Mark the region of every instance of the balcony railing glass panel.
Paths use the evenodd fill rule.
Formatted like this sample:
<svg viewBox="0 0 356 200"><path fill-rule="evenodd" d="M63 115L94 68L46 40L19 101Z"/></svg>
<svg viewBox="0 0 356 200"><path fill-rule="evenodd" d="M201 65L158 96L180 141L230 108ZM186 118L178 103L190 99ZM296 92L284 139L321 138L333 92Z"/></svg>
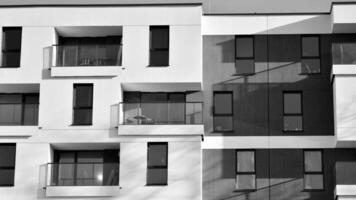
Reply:
<svg viewBox="0 0 356 200"><path fill-rule="evenodd" d="M339 42L337 43L333 43L332 46L332 50L333 64L356 64L356 42L345 42L343 43Z"/></svg>

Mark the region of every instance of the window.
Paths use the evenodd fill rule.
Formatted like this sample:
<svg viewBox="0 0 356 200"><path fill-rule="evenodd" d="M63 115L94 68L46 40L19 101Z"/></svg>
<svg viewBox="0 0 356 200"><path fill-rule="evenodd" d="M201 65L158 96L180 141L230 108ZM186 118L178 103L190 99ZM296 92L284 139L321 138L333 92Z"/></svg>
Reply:
<svg viewBox="0 0 356 200"><path fill-rule="evenodd" d="M214 121L214 131L222 132L227 131L232 131L233 129L233 93L230 91L215 91L213 96L214 100L214 107L213 111Z"/></svg>
<svg viewBox="0 0 356 200"><path fill-rule="evenodd" d="M11 144L13 143L6 144L2 143L1 145L0 143L0 186L14 186L14 180L15 164L16 148L16 144Z"/></svg>
<svg viewBox="0 0 356 200"><path fill-rule="evenodd" d="M256 179L255 158L255 151L251 150L239 150L237 151L236 152L236 190L252 190L256 189Z"/></svg>
<svg viewBox="0 0 356 200"><path fill-rule="evenodd" d="M20 27L3 27L3 38L2 43L3 41L2 48L2 67L12 67L10 68L18 67L20 66L20 62L21 44L21 40L22 28Z"/></svg>
<svg viewBox="0 0 356 200"><path fill-rule="evenodd" d="M255 72L254 50L254 37L252 36L236 36L235 41L235 56L236 60L235 61L235 65L236 75L247 75L254 74Z"/></svg>
<svg viewBox="0 0 356 200"><path fill-rule="evenodd" d="M168 155L168 143L164 142L165 143L148 143L148 147L147 176L147 185L167 185L167 177Z"/></svg>
<svg viewBox="0 0 356 200"><path fill-rule="evenodd" d="M303 129L303 118L302 109L303 111L302 102L302 92L289 92L289 91L283 93L284 107L283 111L284 111L283 117L284 125L284 131L302 131Z"/></svg>
<svg viewBox="0 0 356 200"><path fill-rule="evenodd" d="M168 66L169 64L169 26L150 26L150 66Z"/></svg>
<svg viewBox="0 0 356 200"><path fill-rule="evenodd" d="M320 54L319 41L319 37L317 36L302 36L301 39L301 46L302 50L301 55L302 55L301 62L301 73L304 74L316 74L320 73Z"/></svg>
<svg viewBox="0 0 356 200"><path fill-rule="evenodd" d="M92 123L92 116L93 96L93 84L74 84L74 93L73 120L73 125L91 125Z"/></svg>
<svg viewBox="0 0 356 200"><path fill-rule="evenodd" d="M119 185L119 150L115 149L103 150L69 151L62 151L54 150L54 163L50 163L49 166L52 172L50 185L55 186L96 186Z"/></svg>
<svg viewBox="0 0 356 200"><path fill-rule="evenodd" d="M321 190L324 188L323 175L323 160L322 151L320 150L305 150L304 153L304 189L307 190Z"/></svg>
<svg viewBox="0 0 356 200"><path fill-rule="evenodd" d="M0 125L38 125L38 116L39 98L39 94L0 94Z"/></svg>

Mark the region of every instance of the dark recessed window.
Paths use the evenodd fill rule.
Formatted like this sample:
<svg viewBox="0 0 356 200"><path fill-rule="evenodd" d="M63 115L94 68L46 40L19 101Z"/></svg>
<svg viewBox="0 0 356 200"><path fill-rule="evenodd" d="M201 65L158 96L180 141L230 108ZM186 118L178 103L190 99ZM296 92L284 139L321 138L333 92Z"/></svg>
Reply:
<svg viewBox="0 0 356 200"><path fill-rule="evenodd" d="M159 143L150 142L148 145L147 176L147 185L167 185L167 181L168 155L168 143L164 142L165 143Z"/></svg>
<svg viewBox="0 0 356 200"><path fill-rule="evenodd" d="M254 37L252 36L236 36L235 41L235 68L236 72L235 75L247 75L254 74L255 72L255 68L254 47Z"/></svg>
<svg viewBox="0 0 356 200"><path fill-rule="evenodd" d="M236 184L235 186L236 190L252 190L256 189L256 179L255 158L255 151L251 150L239 150L237 151L236 152Z"/></svg>
<svg viewBox="0 0 356 200"><path fill-rule="evenodd" d="M283 114L284 127L284 131L302 131L303 129L303 114L302 109L303 111L302 102L302 92L284 92L283 94L283 98L284 102L283 109L284 113Z"/></svg>
<svg viewBox="0 0 356 200"><path fill-rule="evenodd" d="M91 125L92 123L92 117L93 97L93 84L74 84L74 94L73 119L73 125Z"/></svg>
<svg viewBox="0 0 356 200"><path fill-rule="evenodd" d="M39 94L0 94L0 125L37 125L38 123Z"/></svg>
<svg viewBox="0 0 356 200"><path fill-rule="evenodd" d="M0 143L0 186L14 186L14 180L15 166L16 148L16 144L6 144L2 143L1 145Z"/></svg>
<svg viewBox="0 0 356 200"><path fill-rule="evenodd" d="M322 151L320 150L305 150L304 153L304 189L307 190L320 190L324 189L324 183L323 178L324 180L323 165L323 158Z"/></svg>
<svg viewBox="0 0 356 200"><path fill-rule="evenodd" d="M3 34L2 55L2 63L1 67L11 67L15 68L16 67L20 67L20 62L21 46L21 42L22 28L20 27L3 27Z"/></svg>
<svg viewBox="0 0 356 200"><path fill-rule="evenodd" d="M214 121L214 131L221 132L228 131L232 131L233 129L233 93L230 91L215 91L213 95L214 101L214 107L213 111Z"/></svg>
<svg viewBox="0 0 356 200"><path fill-rule="evenodd" d="M320 73L320 54L319 41L319 37L317 36L301 36L301 49L302 47L301 54L302 55L301 62L301 73L304 74L316 74Z"/></svg>
<svg viewBox="0 0 356 200"><path fill-rule="evenodd" d="M150 62L149 66L168 66L169 64L169 26L150 26Z"/></svg>

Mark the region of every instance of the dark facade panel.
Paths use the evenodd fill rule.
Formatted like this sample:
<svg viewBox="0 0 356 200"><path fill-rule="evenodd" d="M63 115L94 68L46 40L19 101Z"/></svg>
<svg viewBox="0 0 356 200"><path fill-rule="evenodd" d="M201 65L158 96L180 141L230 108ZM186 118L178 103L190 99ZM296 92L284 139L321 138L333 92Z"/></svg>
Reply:
<svg viewBox="0 0 356 200"><path fill-rule="evenodd" d="M236 76L235 65L235 35L229 36L203 36L203 73L205 104L205 113L209 113L205 116L205 129L207 134L246 136L289 135L334 135L333 120L333 111L332 88L330 81L331 59L331 35L322 35L318 36L320 45L320 73L304 74L302 71L301 35L258 35L254 36L254 47L255 73L241 76ZM233 131L227 132L222 132L214 131L213 107L213 95L214 91L231 91L233 95ZM303 93L302 102L303 107L302 114L302 130L297 133L293 132L284 131L283 122L283 92L296 91Z"/></svg>

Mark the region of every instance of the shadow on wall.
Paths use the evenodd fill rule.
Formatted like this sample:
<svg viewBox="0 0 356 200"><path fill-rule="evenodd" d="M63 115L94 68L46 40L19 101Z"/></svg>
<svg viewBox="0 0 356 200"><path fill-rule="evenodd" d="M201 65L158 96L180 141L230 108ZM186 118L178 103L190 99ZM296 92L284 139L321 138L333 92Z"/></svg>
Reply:
<svg viewBox="0 0 356 200"><path fill-rule="evenodd" d="M334 135L332 87L330 83L331 58L330 54L331 44L331 40L330 36L320 36L321 52L320 51L321 70L321 74L308 74L302 73L300 35L275 35L269 36L263 35L255 36L255 73L248 76L234 76L235 62L234 60L235 44L234 36L204 36L204 44L207 45L204 49L204 90L207 97L213 98L213 91L233 91L233 107L234 129L231 133L222 133L225 135L255 136L274 135L285 135L289 133L283 132L283 91L302 91L303 101L303 135ZM208 133L221 134L213 132L213 100L205 98L205 112L210 114L205 118L205 128ZM211 58L212 54L217 54Z"/></svg>

